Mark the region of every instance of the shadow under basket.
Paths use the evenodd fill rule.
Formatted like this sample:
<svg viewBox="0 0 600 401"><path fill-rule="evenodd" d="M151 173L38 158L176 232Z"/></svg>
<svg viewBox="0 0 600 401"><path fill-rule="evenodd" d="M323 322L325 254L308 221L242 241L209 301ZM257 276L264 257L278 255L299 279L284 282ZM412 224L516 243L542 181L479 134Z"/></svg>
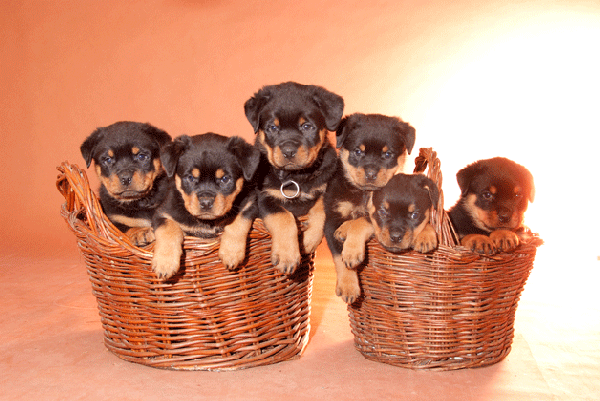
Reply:
<svg viewBox="0 0 600 401"><path fill-rule="evenodd" d="M410 251L400 254L389 253L374 239L367 244L366 264L358 270L362 294L356 302L348 306L351 327L356 348L368 359L407 368L447 370L486 366L502 360L510 351L514 335L515 312L521 292L532 269L537 247L544 242L535 235L529 235L513 252L484 256L459 246L448 216L443 208L442 177L436 153L429 148L420 150L415 171L424 171L428 165L427 175L438 185L440 196L437 211L432 209L431 223L438 235L439 248L427 254Z"/></svg>
<svg viewBox="0 0 600 401"><path fill-rule="evenodd" d="M271 240L261 220L255 221L248 239L248 256L244 264L234 271L227 270L218 259L219 239L207 240L185 236L180 272L167 281L159 280L150 268L153 245L142 248L132 245L128 238L112 225L102 211L98 198L90 188L85 171L65 162L58 169L57 187L65 198L61 213L76 236L79 248L85 260L93 292L96 297L104 333L104 343L108 349L122 359L154 367L178 370L231 370L275 363L300 357L307 343L310 329L310 305L314 267L314 255L303 255L301 264L292 276L281 274L270 262Z"/></svg>

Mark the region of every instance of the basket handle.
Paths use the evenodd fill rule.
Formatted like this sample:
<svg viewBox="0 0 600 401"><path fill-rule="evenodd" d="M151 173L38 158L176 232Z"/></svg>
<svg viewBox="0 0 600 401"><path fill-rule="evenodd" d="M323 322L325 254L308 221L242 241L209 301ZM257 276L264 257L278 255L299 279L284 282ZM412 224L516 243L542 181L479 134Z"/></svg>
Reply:
<svg viewBox="0 0 600 401"><path fill-rule="evenodd" d="M430 222L438 235L438 239L441 245L453 247L459 244L458 238L447 213L444 209L444 197L442 187L443 179L441 169L441 163L435 151L431 148L420 148L419 155L415 159L415 164L414 173L423 173L427 168L427 177L431 179L437 186L439 191L439 197L437 207L437 211L433 206L431 209L430 218Z"/></svg>
<svg viewBox="0 0 600 401"><path fill-rule="evenodd" d="M57 167L59 174L56 182L57 188L65 198L61 213L70 226L74 231L74 225L84 223L88 231L94 235L105 238L118 238L123 236L121 232L105 218L95 218L95 216L105 216L100 204L99 199L91 188L89 182L86 172L80 169L77 165L66 162ZM78 217L85 212L85 218Z"/></svg>

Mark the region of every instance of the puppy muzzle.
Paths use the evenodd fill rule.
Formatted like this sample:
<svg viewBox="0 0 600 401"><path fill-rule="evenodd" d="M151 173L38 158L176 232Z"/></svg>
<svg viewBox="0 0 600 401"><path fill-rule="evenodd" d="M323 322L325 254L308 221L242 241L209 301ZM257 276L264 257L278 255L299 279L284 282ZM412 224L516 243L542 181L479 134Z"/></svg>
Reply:
<svg viewBox="0 0 600 401"><path fill-rule="evenodd" d="M197 195L198 199L198 204L200 212L210 212L212 209L214 205L215 201L215 195L214 193L206 192L202 192Z"/></svg>

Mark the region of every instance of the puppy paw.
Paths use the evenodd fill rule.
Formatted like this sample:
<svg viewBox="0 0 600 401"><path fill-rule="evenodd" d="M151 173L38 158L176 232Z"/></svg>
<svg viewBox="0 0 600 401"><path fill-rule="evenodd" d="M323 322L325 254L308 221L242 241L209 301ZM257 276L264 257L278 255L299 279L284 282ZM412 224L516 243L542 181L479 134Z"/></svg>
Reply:
<svg viewBox="0 0 600 401"><path fill-rule="evenodd" d="M361 240L353 240L351 235L343 244L342 255L341 253L342 260L346 268L353 269L360 265L364 261L365 257L365 242Z"/></svg>
<svg viewBox="0 0 600 401"><path fill-rule="evenodd" d="M413 249L418 252L423 253L427 253L433 250L437 247L437 236L432 226L429 223L416 237L414 242Z"/></svg>
<svg viewBox="0 0 600 401"><path fill-rule="evenodd" d="M298 242L287 244L281 244L274 241L271 254L271 262L278 270L285 274L292 274L300 263L301 259Z"/></svg>
<svg viewBox="0 0 600 401"><path fill-rule="evenodd" d="M345 269L346 271L342 274L338 274L336 284L336 295L342 298L343 301L348 304L352 304L360 296L361 292L357 272L352 270Z"/></svg>
<svg viewBox="0 0 600 401"><path fill-rule="evenodd" d="M179 270L180 266L180 258L173 255L163 255L155 253L152 259L151 263L151 267L154 272L158 278L163 279L167 279L171 277Z"/></svg>
<svg viewBox="0 0 600 401"><path fill-rule="evenodd" d="M341 242L345 242L348 233L348 229L349 225L344 223L334 232L334 235L335 239Z"/></svg>
<svg viewBox="0 0 600 401"><path fill-rule="evenodd" d="M487 254L489 255L495 253L495 248L494 244L491 239L487 236L480 234L469 234L462 238L461 245L469 249L474 252L482 254Z"/></svg>
<svg viewBox="0 0 600 401"><path fill-rule="evenodd" d="M139 228L130 228L126 233L132 243L136 246L144 246L154 242L155 238L153 229L150 227L143 227Z"/></svg>
<svg viewBox="0 0 600 401"><path fill-rule="evenodd" d="M232 270L241 264L244 260L246 256L246 241L236 241L238 242L230 241L225 241L221 239L218 255L222 263L227 269Z"/></svg>
<svg viewBox="0 0 600 401"><path fill-rule="evenodd" d="M516 233L508 230L496 230L490 234L490 238L494 245L497 250L503 252L508 252L514 250L519 244L519 238Z"/></svg>

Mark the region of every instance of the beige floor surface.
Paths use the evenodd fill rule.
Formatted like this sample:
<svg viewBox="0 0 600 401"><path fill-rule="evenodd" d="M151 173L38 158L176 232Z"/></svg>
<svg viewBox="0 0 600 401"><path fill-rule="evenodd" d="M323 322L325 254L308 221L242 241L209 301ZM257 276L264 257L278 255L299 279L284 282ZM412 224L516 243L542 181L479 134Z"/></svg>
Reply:
<svg viewBox="0 0 600 401"><path fill-rule="evenodd" d="M447 372L415 371L366 360L354 347L345 306L333 293L334 279L333 268L325 248L321 247L317 258L312 305L310 341L301 359L266 366L230 372L186 372L155 369L121 360L105 349L99 317L84 266L74 243L62 249L35 256L23 256L23 252L6 250L0 258L0 323L2 338L0 345L0 400L97 400L116 399L121 400L214 399L218 400L311 399L361 400L372 399L421 400L600 400L600 302L597 294L598 260L587 261L588 265L560 267L547 246L541 248L518 308L513 347L507 358L493 366Z"/></svg>

